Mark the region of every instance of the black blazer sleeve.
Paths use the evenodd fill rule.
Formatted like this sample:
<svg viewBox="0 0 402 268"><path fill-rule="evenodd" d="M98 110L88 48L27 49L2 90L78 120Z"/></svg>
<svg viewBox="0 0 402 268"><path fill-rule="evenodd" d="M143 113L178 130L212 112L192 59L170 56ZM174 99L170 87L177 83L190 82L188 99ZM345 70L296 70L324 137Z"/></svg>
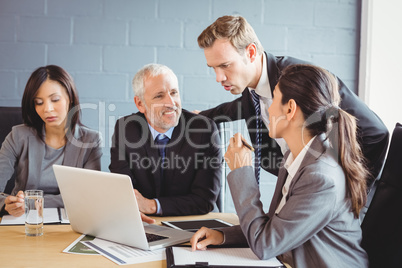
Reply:
<svg viewBox="0 0 402 268"><path fill-rule="evenodd" d="M246 100L245 94L243 92L242 96L233 101L224 103L217 106L213 108L206 110L200 112L200 114L214 120L215 123L218 124L224 122L228 122L243 119L251 112L247 111L243 111L243 107ZM250 105L246 105L247 109ZM255 111L254 114L255 116Z"/></svg>
<svg viewBox="0 0 402 268"><path fill-rule="evenodd" d="M384 162L389 140L389 133L386 127L382 121L354 92L349 89L338 76L339 91L341 99L340 106L343 110L356 117L358 130L357 131L357 136L364 156L366 161L366 166L370 172L370 176L367 181L367 185L369 189L381 170ZM280 75L280 72L289 65L298 64L311 64L311 63L290 57L276 57L271 54L267 53L268 69L270 83L276 85Z"/></svg>
<svg viewBox="0 0 402 268"><path fill-rule="evenodd" d="M349 89L345 85L338 77L341 99L340 107L357 118L357 136L364 156L366 161L366 166L369 170L370 174L370 178L368 178L367 183L368 189L370 189L374 181L378 176L381 170L385 160L385 157L389 141L389 134L388 130L380 118L361 100Z"/></svg>
<svg viewBox="0 0 402 268"><path fill-rule="evenodd" d="M134 122L140 126L145 127L146 122L140 123L144 120L134 115L130 115L132 116L127 116L120 119L115 123L114 133L112 137L112 145L110 151L111 157L111 161L109 166L109 170L114 173L124 174L130 176L134 185L135 185L135 181L131 173L130 168L130 157L128 147L129 147L129 143L126 138L127 134L130 132L129 128Z"/></svg>
<svg viewBox="0 0 402 268"><path fill-rule="evenodd" d="M366 165L370 172L370 178L366 181L369 188L377 177L383 165L388 145L389 135L387 128L379 117L345 85L341 79L337 78L339 85L339 91L341 98L340 107L357 118L357 128L358 126L357 136L366 160ZM255 116L252 110L252 103L246 100L249 93L247 89L243 91L242 96L234 101L222 104L214 108L202 112L200 113L216 121L217 123L222 122L223 114L233 120L244 118L247 122L251 116ZM312 64L292 57L276 57L270 53L265 53L267 60L268 77L271 89L271 91L275 88L282 70L290 65L297 64ZM262 157L266 157L267 163L271 161L272 165L266 165L262 162L261 167L277 176L279 166L274 163L281 163L282 154L274 144L276 142L263 133L263 140ZM255 134L255 130L251 129L254 125L250 122L248 125L251 139L254 140ZM241 104L241 113L237 112Z"/></svg>
<svg viewBox="0 0 402 268"><path fill-rule="evenodd" d="M233 101L221 104L214 108L200 112L200 114L204 115L212 119L218 124L220 123L244 119L246 123L251 141L255 149L256 147L255 141L256 139L256 114L251 95L247 87L243 92L241 96ZM261 168L275 175L278 174L280 164L283 156L280 147L275 140L270 138L268 134L268 130L264 125L262 130L261 155Z"/></svg>

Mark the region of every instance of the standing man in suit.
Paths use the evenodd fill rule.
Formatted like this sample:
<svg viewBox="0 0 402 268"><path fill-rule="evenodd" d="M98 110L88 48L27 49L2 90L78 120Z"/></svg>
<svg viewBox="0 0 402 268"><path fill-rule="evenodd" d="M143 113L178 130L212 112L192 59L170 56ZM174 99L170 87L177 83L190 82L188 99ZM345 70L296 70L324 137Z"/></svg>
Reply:
<svg viewBox="0 0 402 268"><path fill-rule="evenodd" d="M140 210L143 214L154 214L163 216L204 214L217 209L216 202L220 189L220 182L222 158L219 135L215 122L203 116L194 114L181 108L181 103L178 85L178 79L171 69L166 66L158 64L148 64L138 71L133 80L134 100L139 112L122 118L117 121L114 134L112 139L110 171L127 175L131 177Z"/></svg>
<svg viewBox="0 0 402 268"><path fill-rule="evenodd" d="M272 93L284 68L290 65L308 63L298 59L284 56L278 57L265 52L258 38L250 24L242 16L224 16L219 18L202 32L198 38L198 45L203 49L208 66L214 69L217 82L222 84L223 88L235 95L242 94L239 98L231 102L224 103L216 107L199 113L213 119L217 123L222 122L223 115L232 120L245 119L248 126L250 137L256 150L255 164L257 181L259 174L259 166L277 176L282 155L288 149L282 139L273 139L269 137L267 127L269 123L268 109L272 102ZM340 107L357 118L358 130L357 136L363 150L363 154L367 160L366 166L369 168L371 176L367 179L367 185L371 186L381 169L383 164L388 143L388 133L387 129L379 117L372 111L338 78L339 92L342 100Z"/></svg>

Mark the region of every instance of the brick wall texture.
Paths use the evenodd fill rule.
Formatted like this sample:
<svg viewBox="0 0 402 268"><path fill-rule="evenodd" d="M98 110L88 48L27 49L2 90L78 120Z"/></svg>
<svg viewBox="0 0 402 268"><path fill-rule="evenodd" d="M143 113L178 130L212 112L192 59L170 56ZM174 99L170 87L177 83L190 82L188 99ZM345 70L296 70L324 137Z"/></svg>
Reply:
<svg viewBox="0 0 402 268"><path fill-rule="evenodd" d="M22 94L28 77L37 67L52 64L60 65L74 77L79 93L81 103L86 105L83 111L83 123L101 132L104 140L103 170L108 170L110 141L115 121L120 117L137 111L133 101L131 81L136 71L147 63L155 62L168 65L178 75L183 107L188 110L209 108L234 98L215 82L214 72L207 67L203 52L198 46L196 40L201 31L221 15L239 14L245 17L255 29L266 51L279 55L289 55L313 62L335 73L353 90L357 91L357 84L360 29L360 0L157 0L0 0L0 106L20 106Z"/></svg>

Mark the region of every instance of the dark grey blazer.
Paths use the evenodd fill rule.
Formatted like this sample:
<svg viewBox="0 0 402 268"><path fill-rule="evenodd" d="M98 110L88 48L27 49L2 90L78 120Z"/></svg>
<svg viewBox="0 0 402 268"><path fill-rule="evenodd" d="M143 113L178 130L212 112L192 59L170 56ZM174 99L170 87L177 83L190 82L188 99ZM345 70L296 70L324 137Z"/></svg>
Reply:
<svg viewBox="0 0 402 268"><path fill-rule="evenodd" d="M324 140L324 135L319 135L313 142L290 185L286 203L277 215L275 211L282 197L282 188L286 180L287 174L286 169L282 167L279 172L278 180L268 214L264 213L261 201L259 199L259 189L254 177L254 171L252 167L245 167L234 170L228 176L228 181L236 210L241 225L222 229L225 236L225 244L242 243L248 242L249 246L260 259L267 259L283 254L284 261L295 267L368 267L368 258L366 253L360 246L362 235L359 220L355 218L351 210L351 203L346 197L346 185L344 173L341 167L329 152L324 152L328 145ZM289 153L285 153L285 161Z"/></svg>
<svg viewBox="0 0 402 268"><path fill-rule="evenodd" d="M37 135L34 129L25 125L16 125L12 130L3 143L0 152L0 191L3 191L9 179L16 171L15 186L11 193L14 195L20 190L31 189L37 189L41 175L42 162L45 152L45 144ZM65 148L63 165L98 170L101 168L101 161L102 151L100 146L101 140L98 132L89 129L83 126L77 126L74 135L67 135L68 139ZM65 207L60 194L56 195L45 195L45 203L46 207ZM0 196L0 209L4 206L5 197Z"/></svg>

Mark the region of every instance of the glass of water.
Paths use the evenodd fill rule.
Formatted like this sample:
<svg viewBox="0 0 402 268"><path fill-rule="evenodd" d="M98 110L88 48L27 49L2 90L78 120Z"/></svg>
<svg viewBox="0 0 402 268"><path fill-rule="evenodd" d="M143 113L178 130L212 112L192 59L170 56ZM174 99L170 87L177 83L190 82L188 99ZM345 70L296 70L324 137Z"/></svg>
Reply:
<svg viewBox="0 0 402 268"><path fill-rule="evenodd" d="M25 193L25 232L27 236L39 236L43 235L43 215L44 199L42 190L26 190Z"/></svg>

